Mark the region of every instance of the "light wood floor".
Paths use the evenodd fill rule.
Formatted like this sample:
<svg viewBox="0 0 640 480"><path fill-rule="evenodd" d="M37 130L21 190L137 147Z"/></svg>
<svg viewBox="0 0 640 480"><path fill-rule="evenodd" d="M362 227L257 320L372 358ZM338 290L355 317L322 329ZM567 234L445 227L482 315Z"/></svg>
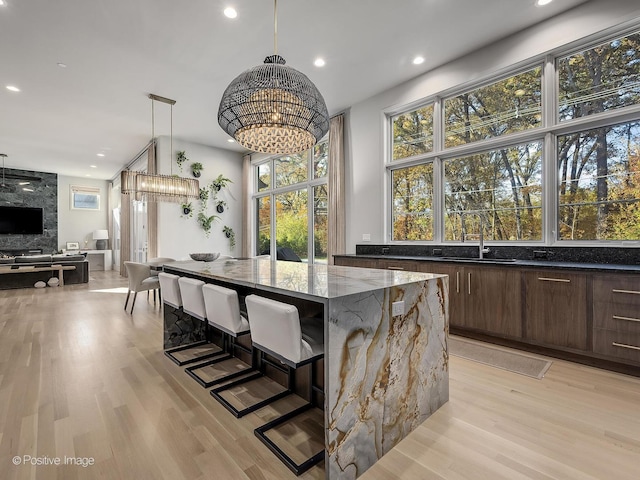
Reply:
<svg viewBox="0 0 640 480"><path fill-rule="evenodd" d="M252 430L287 405L279 405L237 420L162 353L162 322L159 310L140 293L133 316L123 312L126 284L115 272L94 272L88 285L0 291L0 479L223 479L291 479L295 478L254 436ZM628 479L640 479L640 379L555 360L544 380L536 380L453 357L450 361L451 394L449 402L364 475L363 479ZM13 465L14 456L44 458L85 457L94 459L95 465L84 467L77 465ZM324 479L323 469L316 467L300 478Z"/></svg>

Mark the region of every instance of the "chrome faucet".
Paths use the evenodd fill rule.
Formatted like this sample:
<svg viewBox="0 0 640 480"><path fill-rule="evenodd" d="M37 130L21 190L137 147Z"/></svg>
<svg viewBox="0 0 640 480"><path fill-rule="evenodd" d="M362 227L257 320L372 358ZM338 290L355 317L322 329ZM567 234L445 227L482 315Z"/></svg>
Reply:
<svg viewBox="0 0 640 480"><path fill-rule="evenodd" d="M461 214L467 216L472 215L476 215L479 220L479 254L478 258L483 259L485 254L491 253L489 248L485 248L484 243L484 228L482 216L478 213L465 213ZM464 235L461 240L464 242ZM462 215L461 218L462 220Z"/></svg>

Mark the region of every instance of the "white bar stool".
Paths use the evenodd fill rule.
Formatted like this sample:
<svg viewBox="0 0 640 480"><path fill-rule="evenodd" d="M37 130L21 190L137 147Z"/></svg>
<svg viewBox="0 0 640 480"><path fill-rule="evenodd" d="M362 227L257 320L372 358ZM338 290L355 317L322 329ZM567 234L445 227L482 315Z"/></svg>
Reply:
<svg viewBox="0 0 640 480"><path fill-rule="evenodd" d="M179 277L170 273L159 272L158 277L160 285L160 290L164 299L164 302L177 309L182 308L182 300L178 281Z"/></svg>
<svg viewBox="0 0 640 480"><path fill-rule="evenodd" d="M223 348L231 357L217 358L204 363L188 367L185 371L201 385L206 388L238 377L254 370L253 353L251 349L236 343L235 339L239 336L246 335L250 333L248 320L240 312L240 308L237 291L213 284L206 283L201 286L208 324L221 331L223 335ZM227 368L227 374L218 373L207 380L197 373L199 369L220 363L220 369ZM251 366L233 356L236 348L252 356Z"/></svg>
<svg viewBox="0 0 640 480"><path fill-rule="evenodd" d="M275 367L281 369L283 364L288 377L288 390L259 403L257 407L250 407L252 411L293 392L294 382L294 372L298 368L324 358L323 323L320 319L299 319L298 309L294 306L255 295L250 295L245 298L251 331L252 344L260 353L262 366L266 362ZM309 403L271 421L255 430L255 435L290 469L298 476L325 458L323 449L300 464L296 463L266 435L267 431L290 420L313 407L313 403ZM220 401L229 409L230 405L219 393L225 388L212 390L211 394ZM312 375L309 391L310 399L313 399L314 379L314 369L311 368ZM264 357L265 353L279 361L282 365L270 362Z"/></svg>
<svg viewBox="0 0 640 480"><path fill-rule="evenodd" d="M181 304L183 312L203 322L205 327L205 340L199 341L167 350L165 353L169 358L180 366L193 363L223 354L224 352L220 347L208 341L208 325L202 292L202 286L204 282L192 278L182 277L162 272L160 272L157 277L168 286L166 287L172 296L173 304L164 301L175 308L180 308ZM175 294L179 292L179 300Z"/></svg>

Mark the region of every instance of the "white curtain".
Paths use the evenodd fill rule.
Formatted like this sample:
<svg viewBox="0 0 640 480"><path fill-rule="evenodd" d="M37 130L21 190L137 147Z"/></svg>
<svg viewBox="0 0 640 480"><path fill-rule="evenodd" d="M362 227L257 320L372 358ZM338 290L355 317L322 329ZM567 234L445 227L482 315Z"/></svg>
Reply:
<svg viewBox="0 0 640 480"><path fill-rule="evenodd" d="M243 156L242 173L242 196L243 200L242 211L243 215L242 232L242 236L241 257L249 257L254 256L251 251L252 238L251 231L251 195L252 195L250 182L251 176L251 155L248 154Z"/></svg>
<svg viewBox="0 0 640 480"><path fill-rule="evenodd" d="M334 265L333 255L338 254L346 253L346 228L345 224L346 220L345 206L344 151L344 115L341 114L331 118L329 134L328 197L329 208L328 215L328 244L327 248L329 265Z"/></svg>

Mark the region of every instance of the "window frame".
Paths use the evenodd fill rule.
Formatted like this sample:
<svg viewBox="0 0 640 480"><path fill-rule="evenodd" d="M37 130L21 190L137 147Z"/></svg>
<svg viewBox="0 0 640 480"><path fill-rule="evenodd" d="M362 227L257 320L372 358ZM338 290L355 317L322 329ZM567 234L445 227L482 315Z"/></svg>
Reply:
<svg viewBox="0 0 640 480"><path fill-rule="evenodd" d="M558 109L559 81L558 60L614 40L640 32L640 24L629 27L599 33L485 75L481 78L462 84L401 106L397 106L382 111L384 140L385 144L383 157L385 173L384 186L385 215L384 228L384 237L390 244L437 244L458 245L462 243L444 240L444 160L466 156L525 143L542 141L542 239L538 241L489 241L490 244L501 245L592 246L640 245L640 239L632 240L560 240L558 232L558 204L557 137L590 129L627 122L640 121L640 103L560 122ZM444 149L444 100L489 85L490 85L541 65L541 122L539 126L528 130L482 140ZM434 239L422 241L393 240L393 206L392 175L394 170L422 164L432 161L434 165L433 207L434 211ZM434 105L433 151L427 153L393 161L393 117L415 110L430 103Z"/></svg>
<svg viewBox="0 0 640 480"><path fill-rule="evenodd" d="M98 187L85 186L77 185L70 185L70 210L89 211L100 211L101 207L101 189ZM98 206L82 206L76 202L76 195L82 195L95 197L95 202Z"/></svg>
<svg viewBox="0 0 640 480"><path fill-rule="evenodd" d="M274 252L277 247L276 230L276 217L275 200L278 195L299 190L306 189L307 193L307 260L309 264L316 263L315 254L314 227L314 215L315 187L326 184L328 189L329 166L327 164L327 173L325 177L314 178L314 146L307 153L307 181L278 187L275 186L275 163L278 159L289 155L284 154L264 157L251 161L251 183L252 187L251 198L251 223L252 227L251 242L251 252L257 252L257 224L258 220L257 199L270 196L270 252ZM270 164L270 188L258 191L258 179L257 172L259 165ZM316 143L328 142L328 136L322 139Z"/></svg>

